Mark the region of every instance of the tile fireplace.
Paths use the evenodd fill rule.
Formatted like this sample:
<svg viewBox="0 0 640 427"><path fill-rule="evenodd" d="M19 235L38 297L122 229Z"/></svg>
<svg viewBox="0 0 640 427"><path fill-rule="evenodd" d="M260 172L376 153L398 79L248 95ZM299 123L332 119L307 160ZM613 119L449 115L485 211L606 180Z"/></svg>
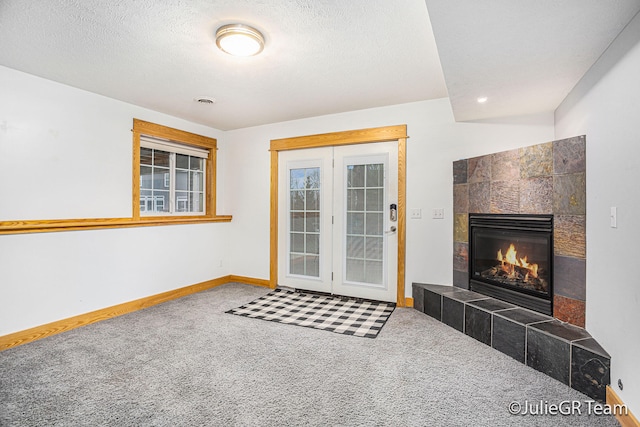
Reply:
<svg viewBox="0 0 640 427"><path fill-rule="evenodd" d="M472 158L453 161L454 228L453 233L453 286L469 290L472 279L477 279L470 269L471 232L468 219L472 215L521 215L530 216L547 215L553 218L552 255L548 262L551 297L550 304L542 312L552 311L552 316L561 321L581 327L585 327L586 286L586 140L584 136L570 138ZM528 255L528 262L538 263L540 269L545 261L536 260L521 247L513 244L518 257ZM504 258L509 250L509 245L486 254L493 263L500 249ZM489 265L483 271L495 266Z"/></svg>
<svg viewBox="0 0 640 427"><path fill-rule="evenodd" d="M597 400L605 401L606 387L610 382L610 356L585 329L586 283L586 143L585 135L507 151L453 161L453 286L421 283L413 283L414 308L487 345Z"/></svg>

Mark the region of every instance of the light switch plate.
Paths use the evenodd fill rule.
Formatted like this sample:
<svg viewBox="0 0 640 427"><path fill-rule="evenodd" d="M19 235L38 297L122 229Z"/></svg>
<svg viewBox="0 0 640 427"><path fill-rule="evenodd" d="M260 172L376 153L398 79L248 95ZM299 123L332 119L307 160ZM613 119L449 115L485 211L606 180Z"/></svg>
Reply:
<svg viewBox="0 0 640 427"><path fill-rule="evenodd" d="M410 211L410 218L413 219L421 219L422 217L422 213L420 208L412 208Z"/></svg>
<svg viewBox="0 0 640 427"><path fill-rule="evenodd" d="M433 209L433 219L444 219L444 208L435 208L437 209Z"/></svg>

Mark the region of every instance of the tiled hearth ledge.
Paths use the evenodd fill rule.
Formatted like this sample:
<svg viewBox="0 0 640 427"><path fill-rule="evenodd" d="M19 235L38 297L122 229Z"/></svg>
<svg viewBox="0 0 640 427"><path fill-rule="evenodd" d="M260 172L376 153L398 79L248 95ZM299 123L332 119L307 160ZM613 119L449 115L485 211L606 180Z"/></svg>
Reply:
<svg viewBox="0 0 640 427"><path fill-rule="evenodd" d="M590 335L586 330L560 321L551 317L538 313L474 292L451 286L413 283L414 308L533 368L554 378L596 400L604 402L606 398L606 387L610 382L610 356Z"/></svg>

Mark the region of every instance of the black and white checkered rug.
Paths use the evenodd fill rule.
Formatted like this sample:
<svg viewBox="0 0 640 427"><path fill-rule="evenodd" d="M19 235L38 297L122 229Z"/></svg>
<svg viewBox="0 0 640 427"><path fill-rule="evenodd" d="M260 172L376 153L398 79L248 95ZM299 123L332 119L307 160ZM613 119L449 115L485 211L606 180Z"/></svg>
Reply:
<svg viewBox="0 0 640 427"><path fill-rule="evenodd" d="M337 333L370 338L375 338L378 334L395 308L393 303L381 302L334 296L301 293L282 289L276 289L268 294L240 307L227 311L229 313L247 317L325 330Z"/></svg>

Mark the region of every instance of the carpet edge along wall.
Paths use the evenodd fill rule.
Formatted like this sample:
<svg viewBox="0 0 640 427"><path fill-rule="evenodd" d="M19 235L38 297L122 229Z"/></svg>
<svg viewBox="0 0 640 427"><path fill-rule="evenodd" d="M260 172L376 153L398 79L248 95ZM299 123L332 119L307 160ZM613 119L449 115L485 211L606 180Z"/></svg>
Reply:
<svg viewBox="0 0 640 427"><path fill-rule="evenodd" d="M0 337L0 351L4 350L63 332L149 307L228 283L235 282L258 286L269 287L269 281L261 279L232 275L222 277L146 297L60 320L13 333Z"/></svg>

